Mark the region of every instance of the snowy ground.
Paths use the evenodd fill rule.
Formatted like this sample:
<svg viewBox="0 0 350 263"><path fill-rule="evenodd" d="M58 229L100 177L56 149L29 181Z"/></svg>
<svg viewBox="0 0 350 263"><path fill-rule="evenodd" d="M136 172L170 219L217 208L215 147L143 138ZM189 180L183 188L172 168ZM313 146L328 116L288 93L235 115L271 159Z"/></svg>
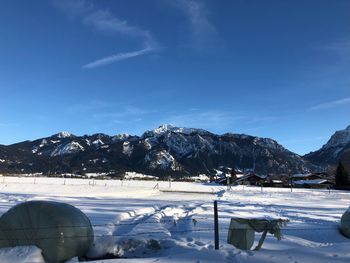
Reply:
<svg viewBox="0 0 350 263"><path fill-rule="evenodd" d="M270 188L244 187L236 187L229 191L225 187L206 184L144 181L128 181L40 178L7 178L0 179L0 215L16 204L28 200L50 200L66 202L79 208L88 215L94 227L95 235L95 246L90 252L90 256L100 256L107 253L116 253L125 258L94 261L99 263L134 262L268 262L294 263L299 262L350 262L350 240L342 236L337 229L342 213L350 206L350 192L317 190L295 189L291 193L289 189ZM284 238L280 241L269 235L260 251L241 251L226 243L230 218L236 216L250 218L261 217L288 218L290 221L283 231ZM20 249L0 249L0 263L14 262L41 263L40 253L34 246ZM214 250L213 223L213 200L218 200L220 236L220 250ZM163 192L159 190L170 190L173 192ZM261 237L257 233L256 242Z"/></svg>

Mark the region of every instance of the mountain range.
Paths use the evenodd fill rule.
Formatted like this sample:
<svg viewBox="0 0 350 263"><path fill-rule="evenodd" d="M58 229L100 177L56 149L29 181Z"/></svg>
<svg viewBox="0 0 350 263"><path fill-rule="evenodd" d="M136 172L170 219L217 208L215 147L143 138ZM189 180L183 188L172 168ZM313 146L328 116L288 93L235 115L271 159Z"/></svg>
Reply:
<svg viewBox="0 0 350 263"><path fill-rule="evenodd" d="M322 148L318 150L305 155L304 159L318 166L335 166L341 160L346 167L350 168L350 126L349 126L343 130L337 131L333 134L326 144L322 146Z"/></svg>
<svg viewBox="0 0 350 263"><path fill-rule="evenodd" d="M132 171L160 176L190 176L202 173L213 174L224 167L228 167L248 171L253 171L259 174L302 173L317 169L322 169L330 165L334 165L341 159L347 163L350 158L350 126L344 130L336 132L327 143L320 150L301 156L286 149L273 139L263 138L242 134L236 134L228 133L221 135L214 134L205 130L199 129L175 127L170 125L162 125L156 129L147 131L139 137L126 134L111 136L104 134L77 136L67 132L61 132L52 136L32 141L26 141L10 145L0 145L0 173L41 173L49 175L65 173L99 173L122 174L127 171Z"/></svg>

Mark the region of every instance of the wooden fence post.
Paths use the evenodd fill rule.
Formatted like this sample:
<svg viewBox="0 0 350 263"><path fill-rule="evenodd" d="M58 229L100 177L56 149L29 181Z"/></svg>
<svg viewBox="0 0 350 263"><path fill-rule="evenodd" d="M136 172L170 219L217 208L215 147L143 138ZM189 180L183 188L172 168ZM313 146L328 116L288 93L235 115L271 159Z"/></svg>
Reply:
<svg viewBox="0 0 350 263"><path fill-rule="evenodd" d="M215 250L218 250L219 248L219 234L218 217L217 202L215 199L214 204L214 227L215 243Z"/></svg>

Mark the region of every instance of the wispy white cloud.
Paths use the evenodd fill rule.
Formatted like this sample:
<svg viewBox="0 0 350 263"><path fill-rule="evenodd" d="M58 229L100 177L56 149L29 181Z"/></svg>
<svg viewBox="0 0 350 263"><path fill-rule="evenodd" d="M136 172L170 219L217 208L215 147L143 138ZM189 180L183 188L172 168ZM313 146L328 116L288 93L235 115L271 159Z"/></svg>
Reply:
<svg viewBox="0 0 350 263"><path fill-rule="evenodd" d="M314 110L320 110L324 109L333 108L343 105L350 104L350 97L345 98L341 99L340 99L327 102L318 104L309 108L309 110L313 111Z"/></svg>
<svg viewBox="0 0 350 263"><path fill-rule="evenodd" d="M322 46L321 49L325 51L330 52L333 54L339 55L338 56L338 57L344 60L350 60L350 40L349 38L347 39L343 39L332 42Z"/></svg>
<svg viewBox="0 0 350 263"><path fill-rule="evenodd" d="M121 35L134 38L141 42L142 49L134 51L118 53L88 63L82 66L83 69L91 69L113 63L153 52L160 49L159 45L153 36L149 31L133 25L131 25L126 21L120 19L107 10L96 9L92 3L92 2L85 0L55 0L53 5L63 11L70 16L78 17L84 25L90 27L97 32L112 35Z"/></svg>
<svg viewBox="0 0 350 263"><path fill-rule="evenodd" d="M120 61L139 56L140 56L151 52L155 50L151 48L146 48L136 51L121 53L120 53L113 55L91 62L87 64L82 67L84 69L91 69L105 65Z"/></svg>
<svg viewBox="0 0 350 263"><path fill-rule="evenodd" d="M96 31L108 34L123 34L131 37L140 38L145 46L156 45L155 41L152 35L149 31L143 29L136 26L130 25L126 20L121 20L113 15L109 10L97 10L92 12L83 18L82 23L85 25L90 26Z"/></svg>
<svg viewBox="0 0 350 263"><path fill-rule="evenodd" d="M192 36L193 46L197 51L205 51L209 49L218 49L222 44L222 40L217 31L216 27L210 22L209 17L209 12L204 2L196 0L169 0L168 3L174 7L180 10L187 18L190 24Z"/></svg>

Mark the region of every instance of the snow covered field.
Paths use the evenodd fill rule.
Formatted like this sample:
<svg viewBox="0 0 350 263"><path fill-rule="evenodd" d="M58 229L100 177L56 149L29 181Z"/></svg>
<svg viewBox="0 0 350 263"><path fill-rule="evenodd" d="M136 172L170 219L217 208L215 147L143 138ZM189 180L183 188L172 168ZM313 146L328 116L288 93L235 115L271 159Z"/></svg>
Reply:
<svg viewBox="0 0 350 263"><path fill-rule="evenodd" d="M0 210L1 214L17 203L29 200L48 200L64 202L74 205L87 214L93 224L95 233L95 246L90 252L90 257L98 257L103 255L116 253L124 258L94 261L99 263L132 262L266 262L282 262L286 263L307 262L350 262L350 240L342 236L337 229L342 214L350 205L350 192L320 190L290 189L271 188L245 187L239 186L227 191L226 187L207 184L153 181L133 181L49 178L23 178L7 177L0 179ZM260 251L241 251L226 243L228 229L230 218L236 216L250 218L262 217L287 218L291 221L283 229L283 239L279 241L269 234ZM15 262L43 262L36 248L29 247L18 249L0 249L0 263ZM213 200L218 200L220 237L220 250L214 250L213 217ZM259 239L261 234L256 234L256 243Z"/></svg>

